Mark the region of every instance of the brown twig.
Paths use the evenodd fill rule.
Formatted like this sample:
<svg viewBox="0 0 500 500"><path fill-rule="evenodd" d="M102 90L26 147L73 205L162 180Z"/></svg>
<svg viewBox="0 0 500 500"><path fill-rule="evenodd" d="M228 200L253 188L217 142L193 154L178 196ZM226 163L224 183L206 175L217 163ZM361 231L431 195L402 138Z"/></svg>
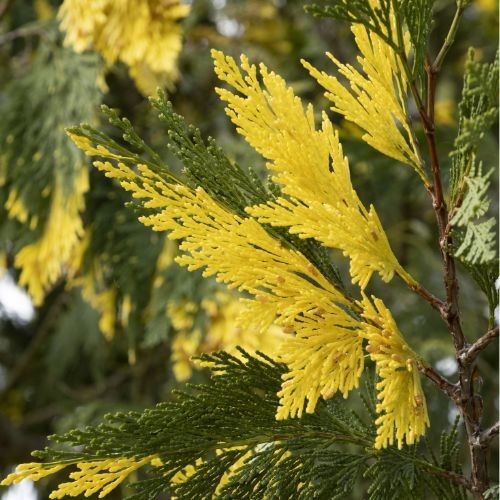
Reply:
<svg viewBox="0 0 500 500"><path fill-rule="evenodd" d="M499 435L499 426L500 422L497 421L496 423L489 428L483 431L480 436L480 442L485 446L489 445L490 442Z"/></svg>
<svg viewBox="0 0 500 500"><path fill-rule="evenodd" d="M497 326L493 328L471 345L465 348L460 355L460 358L463 364L471 364L476 358L480 353L483 350L493 341L499 336L499 327Z"/></svg>
<svg viewBox="0 0 500 500"><path fill-rule="evenodd" d="M433 368L422 363L418 365L419 371L430 380L434 383L452 400L456 402L459 400L460 394L459 386L457 384L453 384L434 370Z"/></svg>
<svg viewBox="0 0 500 500"><path fill-rule="evenodd" d="M464 487L469 490L472 490L472 486L470 481L464 476L454 472L450 471L441 470L432 468L428 468L428 473L441 477L443 477L454 483Z"/></svg>
<svg viewBox="0 0 500 500"><path fill-rule="evenodd" d="M443 192L433 116L435 92L437 74L441 66L442 62L456 31L461 12L455 16L450 32L441 51L433 65L426 67L428 87L427 91L431 98L428 103L426 112L421 114L430 156L433 181L432 199L437 221L439 236L439 244L442 257L444 270L443 274L446 293L446 305L442 315L447 324L453 340L458 364L460 395L457 405L464 420L468 443L471 462L471 478L472 490L474 497L480 499L487 488L489 483L487 471L487 453L479 438L482 409L481 399L474 391L473 379L474 367L472 361L469 357L462 358L461 354L467 346L466 340L461 326L458 302L458 294L459 290L454 259L451 252L452 246L452 240L449 230L449 216Z"/></svg>
<svg viewBox="0 0 500 500"><path fill-rule="evenodd" d="M440 313L442 313L443 308L445 304L442 300L434 295L427 289L417 282L407 282L409 288L419 295L431 305L434 309Z"/></svg>
<svg viewBox="0 0 500 500"><path fill-rule="evenodd" d="M435 135L435 128L433 122L425 109L421 107L422 121L429 151L433 183L431 194L438 227L440 249L444 267L444 281L446 292L446 302L441 311L441 315L448 325L457 352L461 351L465 344L465 339L460 322L458 302L458 286L454 258L450 251L452 247L452 242L448 227L448 211L444 197L437 146ZM429 95L435 95L436 75L431 68L427 66L428 72ZM428 107L431 116L433 116L434 103L430 103Z"/></svg>
<svg viewBox="0 0 500 500"><path fill-rule="evenodd" d="M479 441L481 411L479 411L479 396L474 394L473 377L473 368L471 363L463 363L460 354L467 345L461 326L458 302L458 284L454 259L451 252L452 244L451 234L447 231L449 219L448 211L444 197L435 134L434 123L426 112L421 115L431 160L431 168L433 180L432 199L437 221L439 237L439 245L442 257L444 270L443 274L446 293L446 304L442 311L442 315L447 324L453 340L458 364L460 392L460 396L456 403L463 417L466 430L471 461L471 477L472 491L475 498L482 499L482 493L487 489L488 481L486 455L484 448ZM435 90L437 71L432 67L427 67L429 91L430 95L435 95ZM433 114L433 102L428 109Z"/></svg>

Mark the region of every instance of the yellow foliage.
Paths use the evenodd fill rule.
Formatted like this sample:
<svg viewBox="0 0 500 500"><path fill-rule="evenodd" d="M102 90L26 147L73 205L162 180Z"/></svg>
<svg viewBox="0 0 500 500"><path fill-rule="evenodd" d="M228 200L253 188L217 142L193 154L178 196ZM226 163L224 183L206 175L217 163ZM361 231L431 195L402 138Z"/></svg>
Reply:
<svg viewBox="0 0 500 500"><path fill-rule="evenodd" d="M141 467L152 463L157 455L151 455L140 459L121 457L107 459L79 462L75 464L78 470L69 474L70 482L59 484L58 488L50 493L49 499L58 499L68 496L75 497L81 495L89 496L99 492L98 498L103 498L123 482L128 476ZM51 475L72 464L60 464L54 465L38 463L19 464L15 472L6 477L0 484L4 486L19 482L24 479L30 479L36 481L46 476Z"/></svg>
<svg viewBox="0 0 500 500"><path fill-rule="evenodd" d="M98 258L94 258L88 273L84 275L71 280L71 286L80 286L83 298L99 313L99 329L107 340L111 340L114 336L115 332L117 304L116 289L106 286L102 266ZM90 234L87 234L86 241L90 238ZM127 309L127 303L124 308Z"/></svg>
<svg viewBox="0 0 500 500"><path fill-rule="evenodd" d="M363 308L363 317L366 321L363 325L363 336L369 341L366 349L370 354L371 359L376 363L376 371L381 380L377 383L378 399L376 410L380 415L376 421L377 429L376 448L383 448L393 444L396 437L398 448L402 448L404 441L410 445L415 443L419 438L425 434L425 429L429 424L425 396L422 389L418 369L419 360L416 355L407 344L399 331L391 314L380 299L373 298L373 304L365 295L360 303Z"/></svg>
<svg viewBox="0 0 500 500"><path fill-rule="evenodd" d="M194 356L200 354L201 333L199 329L195 329L192 331L183 331L177 332L172 342L172 352L171 357L173 373L176 380L180 382L183 382L191 378L193 371L193 363L191 359Z"/></svg>
<svg viewBox="0 0 500 500"><path fill-rule="evenodd" d="M404 72L398 56L392 48L376 34L368 31L363 25L353 24L351 29L354 35L356 44L361 55L357 58L363 72L358 71L352 65L339 62L331 53L326 54L338 68L340 74L349 81L350 90L335 77L319 71L307 62L301 61L311 75L328 91L324 94L333 104L332 110L342 115L365 131L362 139L382 153L401 162L412 166L425 182L427 182L421 165L406 109L407 91L407 82L402 76ZM408 47L408 33L404 39Z"/></svg>
<svg viewBox="0 0 500 500"><path fill-rule="evenodd" d="M7 486L19 483L25 479L29 479L33 481L37 481L47 476L54 474L68 466L68 464L54 464L56 465L37 463L25 463L17 466L16 470L5 478L0 483L1 486Z"/></svg>
<svg viewBox="0 0 500 500"><path fill-rule="evenodd" d="M54 10L49 1L47 0L35 0L34 5L37 16L38 19L42 20L46 20L51 19L54 15Z"/></svg>
<svg viewBox="0 0 500 500"><path fill-rule="evenodd" d="M493 14L498 14L498 1L496 0L477 0L477 8L481 11L486 14L492 15Z"/></svg>
<svg viewBox="0 0 500 500"><path fill-rule="evenodd" d="M133 458L119 458L82 462L77 464L78 471L70 474L69 476L73 481L60 484L57 489L50 494L49 498L58 499L67 496L75 496L82 495L89 496L99 492L98 498L102 498L108 494L126 479L126 477L141 467L151 462L154 456L149 456L137 461Z"/></svg>
<svg viewBox="0 0 500 500"><path fill-rule="evenodd" d="M216 72L220 79L233 87L240 94L234 94L225 89L216 89L222 99L228 103L226 110L239 131L254 148L268 160L267 167L275 173L273 180L283 185L283 191L292 199L278 198L276 202L248 208L248 212L262 223L289 227L291 233L298 234L302 238L315 238L327 246L339 249L351 259L351 274L353 282L364 288L376 270L386 282L392 279L395 272L403 272L391 250L386 236L373 206L366 210L352 187L347 159L343 155L338 136L325 114L321 130L316 130L312 105L305 113L301 101L279 76L269 71L261 63L259 70L264 89L260 86L257 68L249 63L245 56L241 57L242 73L233 58L213 50Z"/></svg>
<svg viewBox="0 0 500 500"><path fill-rule="evenodd" d="M18 190L14 188L9 191L7 199L5 203L5 207L7 211L10 218L18 220L21 224L26 224L30 216L28 209L26 208L22 199L19 195Z"/></svg>
<svg viewBox="0 0 500 500"><path fill-rule="evenodd" d="M151 94L159 87L170 87L178 77L177 60L182 47L182 29L178 22L188 14L190 8L176 0L161 1L151 0L65 0L60 8L59 15L62 30L66 32L65 43L78 52L93 48L103 56L109 66L119 59L128 66L131 75L140 91L146 94Z"/></svg>
<svg viewBox="0 0 500 500"><path fill-rule="evenodd" d="M7 268L7 257L5 253L1 251L0 252L0 279L2 278Z"/></svg>
<svg viewBox="0 0 500 500"><path fill-rule="evenodd" d="M213 496L219 499L221 496L220 494L222 489L230 480L233 475L238 472L238 471L253 454L253 450L249 450L242 456L235 461L226 471L222 476ZM220 454L227 450L220 449L222 450L216 450L217 454ZM230 450L242 449L244 447L234 447Z"/></svg>
<svg viewBox="0 0 500 500"><path fill-rule="evenodd" d="M289 371L283 377L284 382L279 393L280 405L275 418L301 417L304 409L308 413L313 413L319 398L330 399L338 390L346 398L350 390L357 386L364 366L362 339L358 332L360 326L359 322L346 313L343 309L332 303L328 304L323 303L323 307L307 310L288 327L289 337L283 344L279 352L281 360L287 364Z"/></svg>
<svg viewBox="0 0 500 500"><path fill-rule="evenodd" d="M184 468L176 473L172 478L170 482L173 484L181 484L186 481L192 476L196 473L196 466L199 466L203 464L203 460L197 459L194 465L188 465Z"/></svg>
<svg viewBox="0 0 500 500"><path fill-rule="evenodd" d="M88 188L88 171L84 168L80 168L73 185L68 187L66 191L62 185L63 181L57 175L51 202L50 212L42 233L39 239L21 249L15 257L15 266L21 269L19 284L26 287L36 305L41 305L46 294L67 269L80 239L83 235L83 228L80 213L84 207L84 195Z"/></svg>
<svg viewBox="0 0 500 500"><path fill-rule="evenodd" d="M223 350L238 356L237 346L241 347L252 354L259 351L269 355L275 355L284 337L281 328L271 323L264 329L259 328L259 324L255 324L256 318L249 318L247 314L248 302L257 302L242 300L233 294L217 293L216 298L217 310L212 312L207 333L201 348L201 352L211 352ZM205 308L210 306L205 302L202 304Z"/></svg>
<svg viewBox="0 0 500 500"><path fill-rule="evenodd" d="M162 274L162 272L174 263L174 259L177 252L177 247L176 243L166 238L162 249L158 257L157 262L155 275L153 281L153 288L160 288L164 281L164 277Z"/></svg>
<svg viewBox="0 0 500 500"><path fill-rule="evenodd" d="M107 340L112 340L115 334L116 314L116 293L114 289L110 288L97 292L95 288L96 285L89 276L85 276L81 281L82 289L82 294L84 298L100 315L99 324L99 329Z"/></svg>
<svg viewBox="0 0 500 500"><path fill-rule="evenodd" d="M192 271L204 267L204 277L216 275L218 281L251 294L258 300L275 308L282 321L302 313L303 306L316 301L331 300L341 303L349 302L300 252L287 247L269 235L261 225L253 219L237 216L218 204L201 188L193 190L184 185L168 183L144 165L138 165L139 175L123 164L97 161L96 167L106 172L107 176L119 179L123 187L131 192L134 198L145 199L143 207L157 209L154 214L140 217L140 221L158 231L169 231L168 238L173 239L183 239L179 249L184 253L174 260Z"/></svg>
<svg viewBox="0 0 500 500"><path fill-rule="evenodd" d="M439 101L435 105L435 119L436 123L444 125L453 126L456 124L456 120L454 114L456 111L456 106L454 102L450 99L444 99Z"/></svg>
<svg viewBox="0 0 500 500"><path fill-rule="evenodd" d="M326 246L340 250L349 258L352 281L364 289L375 271L387 282L397 273L412 286L416 284L396 260L374 208L365 209L352 185L348 163L343 153L338 134L324 114L321 129L316 129L312 105L304 109L301 101L280 77L261 65L258 69L242 56L240 69L234 59L214 50L215 69L218 76L235 90L217 89L218 93L227 104L227 112L241 134L266 160L275 181L281 184L284 195L266 204L247 208L250 218L236 215L218 203L202 188L193 189L175 180L168 180L140 163L135 170L119 161L121 157L79 135L72 139L90 155L97 155L111 161L97 161L93 164L109 177L114 178L152 213L140 217L141 222L157 231L169 231L168 238L181 240L180 253L174 260L190 270L204 268L204 277L215 275L217 280L252 296L238 301L231 297L203 304L212 320L206 339L202 341L200 331L188 332L193 325L189 303L170 304L170 313L179 330L173 346L174 371L180 379L191 375L190 356L208 350L223 349L231 351L235 346L263 350L261 341L270 342L273 328L279 341L269 346L270 352L288 365L279 394L280 402L276 417L282 419L313 412L320 397L328 399L338 392L345 397L357 385L364 366L363 342L374 363L381 381L376 385L379 393L376 447L415 442L429 423L418 371L418 359L405 343L390 313L377 298L373 304L366 297L356 304L326 279L302 254L271 236L262 224L283 226L303 238L315 238ZM392 125L378 129L374 123L369 124L374 135L379 130L377 148L419 169L407 125L404 104L404 85L394 78L400 69L396 60L379 39L373 39L361 30L354 30L365 59L362 65L369 79L380 78L381 94L369 93L367 85L363 94L373 105L370 114L375 114L383 98L392 98L388 106ZM373 66L374 57L383 56L387 58L384 74ZM356 91L362 83L360 74L350 69ZM349 313L348 307L362 314L362 319ZM398 126L408 133L409 144Z"/></svg>
<svg viewBox="0 0 500 500"><path fill-rule="evenodd" d="M174 375L178 381L185 381L191 377L193 365L192 357L205 353L223 350L239 357L238 346L253 354L257 351L274 356L285 337L280 328L272 323L275 319L274 311L270 320L271 324L266 325L266 329L260 328L260 324L252 311L251 317L248 316L248 303L258 303L257 301L241 300L234 294L218 292L214 300L205 299L202 303L202 307L205 311L209 319L206 335L203 337L198 329L191 331L192 319L189 325L176 324L175 320L177 313L169 315L175 328L179 330L172 343L172 358Z"/></svg>

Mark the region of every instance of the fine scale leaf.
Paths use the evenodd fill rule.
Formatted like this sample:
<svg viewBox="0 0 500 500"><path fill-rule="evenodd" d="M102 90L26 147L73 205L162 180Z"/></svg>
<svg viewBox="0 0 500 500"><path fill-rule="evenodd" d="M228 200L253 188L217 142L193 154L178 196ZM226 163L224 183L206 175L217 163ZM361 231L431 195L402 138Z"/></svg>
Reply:
<svg viewBox="0 0 500 500"><path fill-rule="evenodd" d="M454 149L450 154L452 159L450 184L451 202L455 210L451 221L456 237L456 248L455 255L463 260L469 266L491 262L496 258L495 218L483 219L488 211L490 203L488 196L492 169L484 173L482 164L477 162L476 156L482 139L496 120L498 115L498 55L492 63L479 63L474 60L474 52L470 49L467 62L461 101L459 105L459 129L454 145Z"/></svg>

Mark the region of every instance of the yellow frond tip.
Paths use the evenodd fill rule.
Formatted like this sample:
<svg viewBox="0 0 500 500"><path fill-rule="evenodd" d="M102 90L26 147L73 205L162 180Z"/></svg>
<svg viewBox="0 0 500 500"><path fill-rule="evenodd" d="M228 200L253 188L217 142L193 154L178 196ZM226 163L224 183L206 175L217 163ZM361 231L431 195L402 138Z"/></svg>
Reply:
<svg viewBox="0 0 500 500"><path fill-rule="evenodd" d="M0 483L1 486L8 486L12 484L17 484L25 479L29 479L33 481L37 481L42 478L56 473L66 467L68 464L59 464L51 465L40 463L25 463L17 466L16 470L5 478Z"/></svg>
<svg viewBox="0 0 500 500"><path fill-rule="evenodd" d="M327 56L337 68L339 73L349 81L350 89L342 84L337 78L315 68L305 60L301 60L302 64L326 91L325 95L333 104L332 110L344 116L344 118L364 130L363 140L382 153L401 162L412 166L423 180L427 183L418 154L418 150L407 114L406 103L407 85L401 75L403 71L398 56L391 47L384 42L376 34L367 32L363 26L352 25L352 31L361 54L358 58L362 73L349 64L343 64L327 51Z"/></svg>
<svg viewBox="0 0 500 500"><path fill-rule="evenodd" d="M377 435L374 446L379 449L391 445L396 441L399 449L405 444L413 444L417 439L425 434L425 430L429 423L425 398L422 388L418 368L419 362L417 357L406 343L391 314L380 299L373 297L371 300L364 294L359 304L363 309L362 317L366 320L362 327L362 334L368 342L366 349L376 366L376 371L380 379L376 386L378 392L376 410L379 415L376 421L377 429Z"/></svg>
<svg viewBox="0 0 500 500"><path fill-rule="evenodd" d="M360 325L358 321L350 316L341 308L333 304L325 303L320 307L313 303L291 323L285 326L284 332L294 330L295 334L286 338L282 345L278 354L280 360L287 364L289 371L283 375L281 389L278 393L279 405L276 415L277 419L300 417L304 413L313 413L320 398L329 399L339 392L345 399L351 390L357 386L364 367L364 358L362 348L362 337L358 332Z"/></svg>

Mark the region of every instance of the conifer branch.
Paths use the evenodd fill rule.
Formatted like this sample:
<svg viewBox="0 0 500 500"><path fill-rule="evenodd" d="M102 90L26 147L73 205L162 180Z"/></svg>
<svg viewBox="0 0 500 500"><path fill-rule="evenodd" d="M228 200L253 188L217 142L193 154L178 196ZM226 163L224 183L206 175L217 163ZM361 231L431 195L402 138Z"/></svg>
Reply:
<svg viewBox="0 0 500 500"><path fill-rule="evenodd" d="M438 374L423 368L423 373L450 396L457 405L464 419L468 439L471 462L471 490L476 498L482 498L482 493L488 488L488 478L486 464L486 451L479 438L480 428L480 413L473 402L480 398L474 392L472 370L472 363L464 361L460 354L467 345L461 324L458 302L458 283L454 258L452 253L453 243L450 231L450 217L444 195L435 131L434 114L437 76L446 55L454 39L466 2L458 2L458 8L443 46L433 64L425 64L427 79L427 100L424 104L411 73L403 47L401 35L399 33L399 55L421 118L429 153L432 176L432 187L425 186L431 197L438 227L439 243L443 264L443 275L446 293L446 300L439 309L442 317L446 323L452 336L459 368L459 384L451 390Z"/></svg>
<svg viewBox="0 0 500 500"><path fill-rule="evenodd" d="M407 81L410 89L410 91L422 120L427 119L424 103L417 87L416 79L414 77L411 70L405 50L402 19L398 15L396 11L395 14L397 21L397 36L398 44L396 52L400 60ZM424 187L428 192L432 192L432 186L426 177L421 177L424 183ZM421 168L424 173L427 170L421 152L418 150L418 157L422 163Z"/></svg>
<svg viewBox="0 0 500 500"><path fill-rule="evenodd" d="M425 187L431 196L439 231L439 244L444 265L444 278L447 297L446 302L439 304L439 312L453 333L454 343L457 351L464 347L465 341L458 316L458 284L456 278L455 263L451 254L452 242L448 229L449 218L441 178L440 167L435 136L434 115L434 103L437 72L432 70L430 66L426 64L427 76L427 90L428 98L425 104L412 77L407 58L403 48L402 33L398 32L399 46L398 53L404 70L423 125L430 157L430 165L432 174L433 184Z"/></svg>
<svg viewBox="0 0 500 500"><path fill-rule="evenodd" d="M437 74L426 65L427 73L428 94L430 97L425 106L416 85L415 80L411 77L411 73L404 50L401 48L398 52L410 86L412 94L419 112L426 137L430 158L430 165L432 174L433 184L426 187L432 199L438 225L440 247L445 269L445 274L444 278L447 295L446 303L442 303L439 308L441 315L450 327L450 331L456 332L455 347L463 347L465 341L460 324L457 320L458 310L457 294L458 290L454 261L450 252L452 243L451 238L447 230L449 218L442 185L439 160L435 135L435 128L433 120L436 79Z"/></svg>
<svg viewBox="0 0 500 500"><path fill-rule="evenodd" d="M435 73L439 72L442 66L444 60L447 54L455 39L456 34L460 23L461 18L466 7L466 3L459 0L457 3L457 10L456 10L449 30L446 36L443 44L434 62L431 67L431 72Z"/></svg>
<svg viewBox="0 0 500 500"><path fill-rule="evenodd" d="M435 127L436 78L454 38L467 0L456 0L457 11L436 61L425 60L434 0L337 0L334 7L312 11L352 22L365 76L331 57L352 85L350 94L338 81L305 64L317 78L353 99L351 106L367 117L364 129L375 149L414 168L431 197L437 223L446 299L439 298L411 277L396 261L374 208L366 209L351 185L349 167L334 127L325 115L321 129L316 130L313 107L304 110L301 102L276 74L241 57L242 75L234 59L215 52L216 73L235 90L218 89L239 132L265 159L274 176L266 186L250 168L247 172L227 157L212 138L203 139L200 131L184 122L162 95L152 101L168 131L168 149L183 165L182 173L168 168L163 157L141 139L130 122L104 106L109 122L120 130L125 145L88 126L68 130L74 142L90 156L98 156L95 166L132 193L141 222L182 241L176 261L247 293L250 315L275 321L290 336L276 360L258 353L254 356L239 348L238 356L224 351L200 357L201 365L211 369L213 378L151 409L108 416L104 424L72 431L52 441L64 445L33 454L46 462L25 464L1 483L6 486L23 478L40 479L74 463L80 471L72 484L62 483L58 492L104 496L142 466L144 481L139 481L134 499L152 499L164 494L181 498L347 498L361 476L370 481L367 494L371 500L433 496L447 500L465 500L468 489L477 498L487 497L486 459L489 443L498 435L499 424L481 429L481 397L475 392L476 358L498 335L498 326L472 344L467 343L460 321L455 260L461 253L452 247L452 221L466 186L457 173L461 193L445 200ZM425 362L407 345L390 311L381 300L363 293L375 271L388 283L397 273L411 289L439 312L453 338L460 379L454 384ZM420 374L432 381L460 410L451 431L442 433L437 453L429 445L426 453L418 442L430 424ZM132 367L118 370L94 390L76 395L83 401L101 396L164 355L159 348L156 353ZM365 394L359 394L370 420L369 424L345 405L335 393L344 395L357 387L367 356L375 365L376 380L367 375ZM359 283L364 300L356 301L347 294L325 247L342 250L351 260L353 284ZM406 104L411 91L426 137L428 156L419 145ZM464 421L471 460L472 474L462 475L462 447L458 435L458 421ZM347 117L360 114L338 104L334 109ZM117 482L99 486L102 475L115 474ZM473 167L462 161L458 174L468 175ZM486 284L490 314L496 303ZM387 122L391 125L381 139L376 134ZM0 9L14 0L0 0Z"/></svg>
<svg viewBox="0 0 500 500"><path fill-rule="evenodd" d="M466 345L466 340L462 330L458 302L458 283L454 258L452 253L453 243L451 235L447 230L449 222L449 216L442 185L440 167L435 134L434 113L435 90L438 73L447 50L449 41L453 39L461 14L455 18L450 31L452 37L448 37L437 59L437 63L426 67L429 99L427 105L427 109L419 108L430 155L430 163L433 180L431 195L437 221L439 237L439 242L444 268L444 281L446 292L446 304L442 311L442 316L446 323L452 336L459 368L459 380L460 394L459 399L455 401L464 420L468 440L471 463L471 481L474 498L482 498L482 493L488 488L488 480L486 460L486 451L479 441L481 411L477 411L477 405L473 403L479 398L474 392L472 369L472 365L463 363L460 354Z"/></svg>

